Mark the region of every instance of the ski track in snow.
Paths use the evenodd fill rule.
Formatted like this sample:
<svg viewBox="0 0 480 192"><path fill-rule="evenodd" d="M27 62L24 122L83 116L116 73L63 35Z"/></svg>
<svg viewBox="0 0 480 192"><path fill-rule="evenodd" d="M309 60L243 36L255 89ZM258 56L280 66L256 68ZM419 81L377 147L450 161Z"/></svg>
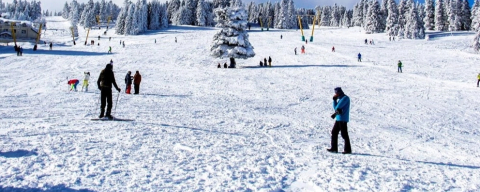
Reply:
<svg viewBox="0 0 480 192"><path fill-rule="evenodd" d="M67 23L59 17L51 17L42 40L55 43L51 52L46 45L40 44L37 52L32 51L33 44L20 42L25 51L24 57L16 57L12 47L0 46L0 171L0 190L46 190L59 191L84 189L90 191L394 191L480 191L479 109L478 88L474 86L480 57L468 47L474 35L462 34L433 38L429 40L405 40L390 42L384 34L365 35L356 28L342 29L321 27L316 29L314 41L306 44L306 54L294 56L293 49L303 46L299 30L273 30L262 32L257 29L249 33L256 57L237 61L238 69L216 69L217 62L222 64L228 60L209 57L210 42L217 29L174 25L168 29L137 36L117 36L110 29L105 37L102 30L91 30L89 39L95 40L95 46L84 45L86 31L80 27L77 45L73 46ZM330 140L333 87L341 86L352 101L349 133L354 154L348 155L326 153ZM99 91L95 88L98 75L111 58L114 62L115 79L122 90L121 95L113 94L114 101L119 98L117 106L112 109L114 116L136 120L132 122L89 121L99 114ZM133 74L138 69L142 75L140 95L125 95L124 75L130 70ZM83 71L91 71L89 92L68 92L67 79L78 78L81 91ZM271 68L253 67L269 55L274 60ZM403 74L396 73L398 59L404 63ZM376 45L363 45L364 38L374 39ZM343 139L339 136L339 150L343 149ZM362 54L362 62L357 62L358 51ZM106 54L110 45L114 54ZM125 49L119 42L125 40ZM337 52L330 52L333 45Z"/></svg>

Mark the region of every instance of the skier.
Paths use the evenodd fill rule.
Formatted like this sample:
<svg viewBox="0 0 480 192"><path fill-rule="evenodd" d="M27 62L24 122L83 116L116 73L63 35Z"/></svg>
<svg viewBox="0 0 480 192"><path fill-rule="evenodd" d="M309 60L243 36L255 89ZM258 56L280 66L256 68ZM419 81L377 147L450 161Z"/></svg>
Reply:
<svg viewBox="0 0 480 192"><path fill-rule="evenodd" d="M230 57L230 66L227 68L236 68L236 62L234 58L232 57Z"/></svg>
<svg viewBox="0 0 480 192"><path fill-rule="evenodd" d="M268 59L264 58L264 66L267 67L267 60Z"/></svg>
<svg viewBox="0 0 480 192"><path fill-rule="evenodd" d="M332 52L335 52L335 47L333 45L332 50Z"/></svg>
<svg viewBox="0 0 480 192"><path fill-rule="evenodd" d="M111 64L107 64L105 68L101 72L97 81L97 86L99 87L97 88L101 90L101 107L100 105L101 110L99 118L107 117L109 119L113 119L113 116L111 116L112 100L112 92L111 87L112 89L112 83L113 85L119 93L121 90L117 85L115 79L113 70L113 66ZM107 106L106 114L104 116L105 110L105 106Z"/></svg>
<svg viewBox="0 0 480 192"><path fill-rule="evenodd" d="M398 68L397 72L402 73L402 63L399 59L398 64Z"/></svg>
<svg viewBox="0 0 480 192"><path fill-rule="evenodd" d="M85 92L89 91L88 90L88 88L89 82L88 82L90 77L90 73L88 72L84 72L84 79L82 87L82 92L85 86Z"/></svg>
<svg viewBox="0 0 480 192"><path fill-rule="evenodd" d="M297 54L297 47L295 47L294 52L296 56Z"/></svg>
<svg viewBox="0 0 480 192"><path fill-rule="evenodd" d="M156 40L155 38L155 42L156 44Z"/></svg>
<svg viewBox="0 0 480 192"><path fill-rule="evenodd" d="M281 35L281 39L283 39L283 35Z"/></svg>
<svg viewBox="0 0 480 192"><path fill-rule="evenodd" d="M23 56L23 49L24 48L20 47L19 52L20 52L20 56Z"/></svg>
<svg viewBox="0 0 480 192"><path fill-rule="evenodd" d="M175 43L177 43L177 37L175 37Z"/></svg>
<svg viewBox="0 0 480 192"><path fill-rule="evenodd" d="M123 49L125 46L125 42L123 40L123 44L122 42L123 45Z"/></svg>
<svg viewBox="0 0 480 192"><path fill-rule="evenodd" d="M112 49L110 45L109 47L109 49L108 53L112 53Z"/></svg>
<svg viewBox="0 0 480 192"><path fill-rule="evenodd" d="M131 75L131 71L128 71L125 77L126 91L125 90L126 94L130 94L131 92L131 87L132 81L133 79Z"/></svg>
<svg viewBox="0 0 480 192"><path fill-rule="evenodd" d="M219 63L218 62L217 68L221 68L221 64Z"/></svg>
<svg viewBox="0 0 480 192"><path fill-rule="evenodd" d="M308 40L306 38L305 43L308 44Z"/></svg>
<svg viewBox="0 0 480 192"><path fill-rule="evenodd" d="M111 58L109 65L110 63L113 67L113 60Z"/></svg>
<svg viewBox="0 0 480 192"><path fill-rule="evenodd" d="M302 44L301 51L302 52L300 53L305 54L305 48Z"/></svg>
<svg viewBox="0 0 480 192"><path fill-rule="evenodd" d="M341 135L345 142L343 154L348 154L352 153L348 132L347 124L349 120L350 100L348 96L344 94L344 93L340 87L338 87L334 89L336 94L333 96L333 106L335 113L331 115L331 118L336 120L331 133L331 148L326 150L333 153L338 153L338 135L341 131Z"/></svg>
<svg viewBox="0 0 480 192"><path fill-rule="evenodd" d="M260 67L263 67L263 63L264 62L260 61Z"/></svg>
<svg viewBox="0 0 480 192"><path fill-rule="evenodd" d="M364 43L368 45L368 40L367 39L363 40L366 42Z"/></svg>
<svg viewBox="0 0 480 192"><path fill-rule="evenodd" d="M140 75L138 70L137 70L133 78L134 88L134 92L135 90L134 94L139 94L139 88L141 81L142 77L141 79L141 75Z"/></svg>
<svg viewBox="0 0 480 192"><path fill-rule="evenodd" d="M358 57L358 62L361 62L361 54L359 52Z"/></svg>
<svg viewBox="0 0 480 192"><path fill-rule="evenodd" d="M52 50L53 44L52 46L52 42L49 44L50 50Z"/></svg>
<svg viewBox="0 0 480 192"><path fill-rule="evenodd" d="M477 79L477 87L479 87L480 79L480 72L477 77L478 81Z"/></svg>
<svg viewBox="0 0 480 192"><path fill-rule="evenodd" d="M70 91L72 91L72 90L76 92L77 90L77 88L76 88L79 82L79 80L77 79L72 79L67 82L70 86Z"/></svg>
<svg viewBox="0 0 480 192"><path fill-rule="evenodd" d="M224 68L228 68L226 61L224 64Z"/></svg>
<svg viewBox="0 0 480 192"><path fill-rule="evenodd" d="M109 41L111 41L111 37L109 37Z"/></svg>
<svg viewBox="0 0 480 192"><path fill-rule="evenodd" d="M270 56L269 57L268 61L269 63L269 67L271 67L272 60Z"/></svg>

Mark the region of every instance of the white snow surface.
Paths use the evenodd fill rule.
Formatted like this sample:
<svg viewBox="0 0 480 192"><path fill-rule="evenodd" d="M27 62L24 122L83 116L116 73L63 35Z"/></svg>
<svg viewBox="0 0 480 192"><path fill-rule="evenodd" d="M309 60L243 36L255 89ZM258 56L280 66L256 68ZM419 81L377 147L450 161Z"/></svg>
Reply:
<svg viewBox="0 0 480 192"><path fill-rule="evenodd" d="M18 43L25 49L23 57L16 56L12 44L0 46L0 191L264 191L301 191L480 191L480 103L476 77L480 70L480 55L474 53L470 47L474 33L448 33L431 37L427 40L405 40L390 42L385 34L366 34L358 28L316 28L313 42L302 43L300 31L251 28L249 35L257 56L246 60L237 59L237 69L216 69L217 64L229 61L209 57L210 43L218 29L186 26L177 26L136 36L117 36L112 28L103 36L104 29L89 31L95 46L84 45L86 31L80 27L76 46L72 44L68 22L58 17L49 17L43 40L54 42L53 50L49 51L47 45L41 44L36 52L32 51L33 43ZM325 149L330 147L330 131L334 123L331 118L333 89L339 85L351 99L349 130L353 153L349 155L327 153ZM96 87L97 76L112 58L114 62L115 77L123 92L113 94L113 116L134 120L133 122L107 121L90 121L99 115L99 91ZM125 95L124 77L127 71L137 71L143 76L139 95ZM91 72L89 92L81 92L82 81L78 86L78 92L68 92L67 78L81 80L85 71ZM274 59L271 68L254 67L265 57ZM306 55L294 55L295 48L306 47ZM404 63L403 73L397 73L398 59ZM375 45L364 45L365 38L374 40ZM343 150L343 140L339 134L339 150ZM363 62L356 62L359 51L363 56ZM114 54L106 54L110 45ZM120 45L119 41L125 41L125 49ZM337 52L330 52L333 45Z"/></svg>

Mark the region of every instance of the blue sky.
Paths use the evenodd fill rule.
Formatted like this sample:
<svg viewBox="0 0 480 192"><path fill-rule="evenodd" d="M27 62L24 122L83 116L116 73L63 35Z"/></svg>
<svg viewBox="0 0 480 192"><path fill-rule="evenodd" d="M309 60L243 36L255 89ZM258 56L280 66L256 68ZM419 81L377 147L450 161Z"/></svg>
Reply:
<svg viewBox="0 0 480 192"><path fill-rule="evenodd" d="M350 9L360 0L294 0L297 8L313 8L318 5L333 5L335 2L336 4L345 6ZM71 2L71 0L40 0L42 3L42 8L45 10L54 10L61 11L65 2ZM273 2L281 1L279 0L253 0L253 1L257 3L262 3L270 1ZM123 1L124 0L113 0L113 2L120 6L122 5ZM4 2L8 2L10 3L14 1L12 0L1 0ZM76 0L79 2L88 2L88 0ZM251 0L243 0L244 3L250 2ZM473 1L474 0L468 0L472 5ZM422 3L425 1L423 0L422 0L417 1ZM165 2L165 0L161 0L159 1ZM137 1L135 0L131 0L135 2ZM98 0L93 0L96 1Z"/></svg>

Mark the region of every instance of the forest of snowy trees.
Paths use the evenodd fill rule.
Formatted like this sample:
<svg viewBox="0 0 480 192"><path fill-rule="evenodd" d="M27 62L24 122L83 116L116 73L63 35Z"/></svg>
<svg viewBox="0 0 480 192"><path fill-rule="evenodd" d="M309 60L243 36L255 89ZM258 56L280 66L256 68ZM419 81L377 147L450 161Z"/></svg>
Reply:
<svg viewBox="0 0 480 192"><path fill-rule="evenodd" d="M22 0L19 1L15 0L11 3L4 3L0 0L0 13L8 13L11 17L8 19L34 21L41 18L42 17L41 2L39 1L34 0L30 2L26 1L27 0L22 1Z"/></svg>

